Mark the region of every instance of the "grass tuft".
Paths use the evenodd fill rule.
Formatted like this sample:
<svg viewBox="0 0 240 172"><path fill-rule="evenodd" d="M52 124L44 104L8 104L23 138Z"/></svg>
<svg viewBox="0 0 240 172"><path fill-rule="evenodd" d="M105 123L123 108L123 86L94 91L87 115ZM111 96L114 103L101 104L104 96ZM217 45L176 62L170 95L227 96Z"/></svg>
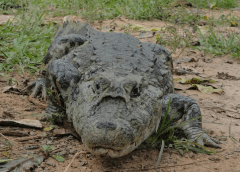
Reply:
<svg viewBox="0 0 240 172"><path fill-rule="evenodd" d="M188 0L186 1L196 5L197 7L208 8L212 5L214 5L216 7L223 8L227 9L237 7L239 2L238 0Z"/></svg>
<svg viewBox="0 0 240 172"><path fill-rule="evenodd" d="M175 6L179 2L190 2L200 8L208 8L208 2L215 4L216 7L227 8L237 7L237 0L222 0L214 1L204 0L200 1L196 0L177 0L173 1L167 0L121 0L117 1L111 0L94 0L90 1L86 0L33 0L0 0L0 12L3 14L15 14L15 20L1 25L0 26L0 71L9 72L17 68L22 71L27 70L31 72L35 72L42 60L50 44L52 36L56 27L50 21L48 25L42 20L46 17L51 17L71 15L76 15L84 18L92 22L96 20L100 22L106 19L114 18L123 15L130 19L145 20L160 19L168 22L175 23L174 27L170 26L164 33L156 34L158 35L156 39L157 43L170 47L174 51L179 48L191 47L193 35L191 28L195 27L202 18L201 14L197 13L185 6ZM227 37L216 33L212 32L210 36L202 35L200 40L202 45L199 49L211 54L222 55L230 53L234 57L240 57L239 50L239 35L229 33ZM233 16L223 16L216 22L220 24L234 22L236 23L240 21ZM178 28L182 26L182 24L190 27L190 29L183 30L184 34L180 36L177 32ZM131 29L125 27L125 33L130 33ZM1 77L4 74L0 73Z"/></svg>
<svg viewBox="0 0 240 172"><path fill-rule="evenodd" d="M203 51L208 54L219 55L223 55L230 54L233 56L231 57L236 57L240 58L240 38L238 34L234 33L230 33L230 32L225 35L218 33L214 32L214 30L212 27L208 30L211 32L204 34L199 30L200 40L200 44L203 45L198 48L198 49Z"/></svg>
<svg viewBox="0 0 240 172"><path fill-rule="evenodd" d="M168 119L168 115L170 107L171 99L170 99L168 103L167 110L163 119L161 119L161 125L159 125L157 132L148 139L154 148L155 147L161 145L165 143L166 143L168 147L173 148L179 151L181 153L179 154L184 154L184 151L192 151L198 153L209 154L216 153L215 151L209 148L190 141L182 137L183 136L182 134L176 135L177 128L181 127L187 123L194 121L199 118L201 118L201 116L185 121L182 122L173 126L171 126L171 122L172 123L175 116L171 117L172 118ZM161 152L163 151L160 151L159 160L160 158L162 153ZM157 165L160 164L158 160Z"/></svg>
<svg viewBox="0 0 240 172"><path fill-rule="evenodd" d="M29 14L31 15L26 15L26 13L20 13L12 22L8 21L5 25L0 26L1 33L0 31L0 43L1 47L0 48L2 55L6 58L5 63L0 63L0 71L11 72L13 69L20 68L22 72L26 69L31 72L38 70L37 66L42 62L45 53L50 45L51 40L50 40L54 32L55 28L52 23L44 24L42 18L43 14L39 11L36 11Z"/></svg>

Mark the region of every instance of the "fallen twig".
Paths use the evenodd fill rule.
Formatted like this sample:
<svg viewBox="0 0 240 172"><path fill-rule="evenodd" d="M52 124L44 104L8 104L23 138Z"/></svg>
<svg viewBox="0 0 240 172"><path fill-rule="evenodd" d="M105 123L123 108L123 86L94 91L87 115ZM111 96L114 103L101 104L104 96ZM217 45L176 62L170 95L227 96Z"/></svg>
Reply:
<svg viewBox="0 0 240 172"><path fill-rule="evenodd" d="M19 131L5 130L4 130L3 129L2 134L9 136L13 136L22 137L30 136L29 135L27 132Z"/></svg>
<svg viewBox="0 0 240 172"><path fill-rule="evenodd" d="M158 167L161 160L161 158L162 156L165 143L163 139L162 142L162 143L159 156L155 167L156 169Z"/></svg>
<svg viewBox="0 0 240 172"><path fill-rule="evenodd" d="M27 137L16 139L15 140L15 141L20 142L22 142L34 139L39 139L43 137L41 136L29 136L31 137Z"/></svg>
<svg viewBox="0 0 240 172"><path fill-rule="evenodd" d="M7 80L0 79L0 82L7 82Z"/></svg>
<svg viewBox="0 0 240 172"><path fill-rule="evenodd" d="M231 126L232 120L229 125L229 138L231 135Z"/></svg>
<svg viewBox="0 0 240 172"><path fill-rule="evenodd" d="M28 101L34 103L36 107L37 106L39 108L44 109L44 111L47 107L47 104L42 103L38 100L34 98L31 96L29 96L28 99Z"/></svg>
<svg viewBox="0 0 240 172"><path fill-rule="evenodd" d="M229 127L229 138L235 143L236 143L236 139L231 135L231 126L232 122L231 120Z"/></svg>
<svg viewBox="0 0 240 172"><path fill-rule="evenodd" d="M77 152L74 156L69 164L64 171L65 172L67 172L69 168L78 154L83 153L87 153L85 152Z"/></svg>
<svg viewBox="0 0 240 172"><path fill-rule="evenodd" d="M211 109L209 110L214 109L219 109L225 111L227 111L235 113L240 114L239 112L233 110L221 108L222 107L212 107L200 106L200 108Z"/></svg>
<svg viewBox="0 0 240 172"><path fill-rule="evenodd" d="M41 130L42 126L42 125L40 121L39 120L23 119L18 120L4 119L0 119L0 125L3 126L9 126L20 127L35 128L40 128Z"/></svg>
<svg viewBox="0 0 240 172"><path fill-rule="evenodd" d="M1 133L0 134L2 136L7 140L12 142L13 143L15 142L11 140L5 136Z"/></svg>

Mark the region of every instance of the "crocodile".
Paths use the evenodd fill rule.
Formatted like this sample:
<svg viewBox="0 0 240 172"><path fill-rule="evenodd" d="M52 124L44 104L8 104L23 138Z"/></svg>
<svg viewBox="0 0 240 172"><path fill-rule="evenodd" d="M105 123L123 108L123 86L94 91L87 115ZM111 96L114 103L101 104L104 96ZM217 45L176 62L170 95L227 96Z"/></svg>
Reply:
<svg viewBox="0 0 240 172"><path fill-rule="evenodd" d="M43 62L46 67L43 77L38 79L25 88L25 90L32 90L31 96L36 97L41 91L43 97L49 101L45 116L47 119L60 110L64 112L65 120L72 123L75 130L81 138L83 143L87 150L96 155L108 156L114 158L121 157L135 150L139 145L153 134L157 130L163 119L167 110L169 110L167 118L171 120L171 125L175 125L179 120L189 121L180 126L187 139L192 140L201 145L209 145L215 147L220 147L219 142L206 134L202 129L202 121L200 109L195 100L189 97L175 93L172 72L172 58L170 52L164 47L158 44L147 42L142 42L133 36L122 33L106 32L102 32L94 29L85 23L67 21L60 25L47 52Z"/></svg>

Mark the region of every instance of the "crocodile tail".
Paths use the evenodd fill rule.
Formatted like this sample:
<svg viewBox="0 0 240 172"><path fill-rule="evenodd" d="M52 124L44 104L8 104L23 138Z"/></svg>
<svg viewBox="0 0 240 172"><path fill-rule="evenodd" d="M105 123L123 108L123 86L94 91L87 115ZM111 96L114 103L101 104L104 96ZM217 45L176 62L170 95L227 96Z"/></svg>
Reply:
<svg viewBox="0 0 240 172"><path fill-rule="evenodd" d="M86 37L88 36L88 32L90 27L88 23L83 23L75 21L67 21L65 22L58 27L57 31L53 37L53 41L54 40L58 37L59 37L70 34L78 34L83 36Z"/></svg>

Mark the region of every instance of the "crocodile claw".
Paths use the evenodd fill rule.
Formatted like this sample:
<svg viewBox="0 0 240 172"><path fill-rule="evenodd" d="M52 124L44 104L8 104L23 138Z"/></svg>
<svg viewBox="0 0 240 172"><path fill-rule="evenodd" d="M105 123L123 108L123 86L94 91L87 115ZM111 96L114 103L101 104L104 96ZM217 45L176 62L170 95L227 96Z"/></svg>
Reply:
<svg viewBox="0 0 240 172"><path fill-rule="evenodd" d="M32 97L36 97L39 92L41 91L42 93L42 97L46 102L47 98L46 87L45 80L41 78L37 78L37 80L33 82L22 90L22 91L26 92L31 90L32 88L33 90L30 96Z"/></svg>
<svg viewBox="0 0 240 172"><path fill-rule="evenodd" d="M188 128L184 131L188 139L190 139L190 141L195 142L200 145L203 146L206 144L217 148L222 148L218 145L220 142L207 135L206 133L199 128L193 127L189 127L191 128Z"/></svg>
<svg viewBox="0 0 240 172"><path fill-rule="evenodd" d="M205 144L218 148L222 148L218 145L220 142L207 135L206 133L202 133L201 135L196 138L198 139L193 140L198 144L204 146L204 144Z"/></svg>

